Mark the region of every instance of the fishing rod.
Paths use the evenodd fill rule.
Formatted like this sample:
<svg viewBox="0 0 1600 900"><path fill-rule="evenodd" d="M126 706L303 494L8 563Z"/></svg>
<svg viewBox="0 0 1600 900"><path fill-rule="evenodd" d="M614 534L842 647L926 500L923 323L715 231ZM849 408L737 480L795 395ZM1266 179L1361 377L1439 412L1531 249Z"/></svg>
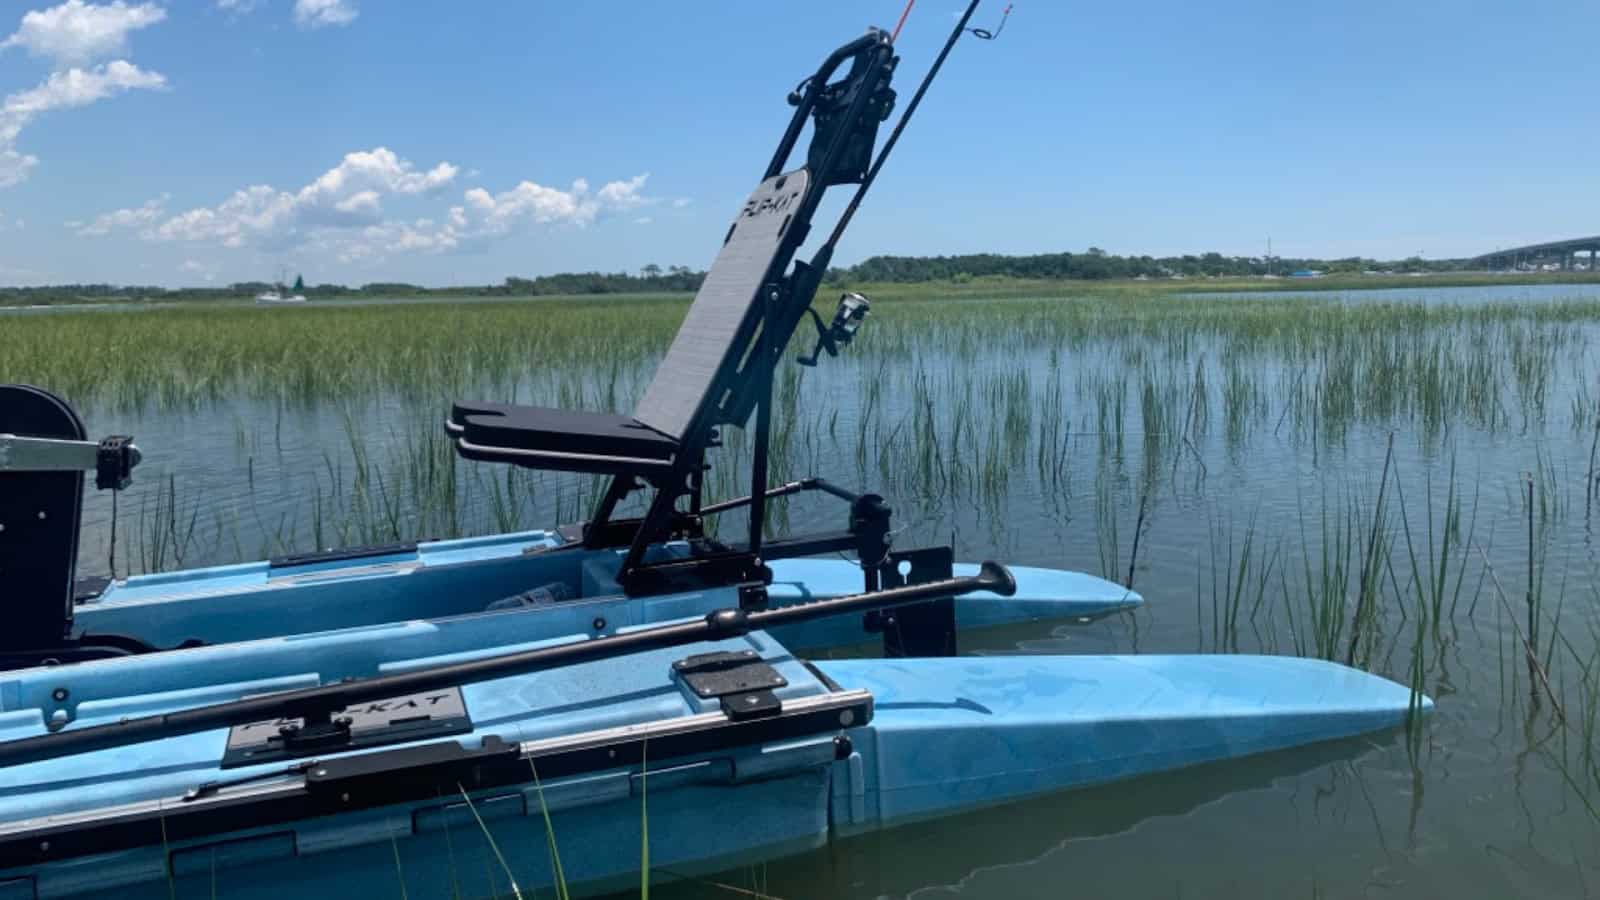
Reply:
<svg viewBox="0 0 1600 900"><path fill-rule="evenodd" d="M972 0L969 4L902 114L846 208L841 215L828 239L818 253L819 258L825 253L831 260L832 250L842 235L908 123L955 44L968 29L968 25L981 0ZM897 35L911 9L909 2L893 34Z"/></svg>
<svg viewBox="0 0 1600 900"><path fill-rule="evenodd" d="M978 574L769 609L747 610L735 607L712 611L700 620L657 626L636 631L399 673L271 694L4 742L0 742L0 768L256 722L301 719L326 726L333 714L358 704L500 678L526 674L645 651L741 636L752 631L860 611L880 610L981 591L1009 597L1017 591L1014 578L1004 565L986 560Z"/></svg>
<svg viewBox="0 0 1600 900"><path fill-rule="evenodd" d="M1013 8L1012 4L1008 4L1003 10L1002 17L999 24L992 32L986 29L980 28L970 28L966 29L967 32L982 40L994 40L998 38L1003 30Z"/></svg>

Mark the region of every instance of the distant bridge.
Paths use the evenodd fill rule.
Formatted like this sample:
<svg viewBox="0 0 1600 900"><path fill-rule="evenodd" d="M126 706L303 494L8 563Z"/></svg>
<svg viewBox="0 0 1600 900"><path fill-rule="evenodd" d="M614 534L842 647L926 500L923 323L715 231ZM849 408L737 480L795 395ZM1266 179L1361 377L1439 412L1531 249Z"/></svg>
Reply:
<svg viewBox="0 0 1600 900"><path fill-rule="evenodd" d="M1475 257L1474 261L1481 262L1488 269L1518 269L1526 267L1537 267L1547 264L1557 264L1563 270L1573 270L1578 253L1588 252L1587 271L1596 271L1597 254L1600 254L1600 236L1589 237L1543 243L1499 250Z"/></svg>

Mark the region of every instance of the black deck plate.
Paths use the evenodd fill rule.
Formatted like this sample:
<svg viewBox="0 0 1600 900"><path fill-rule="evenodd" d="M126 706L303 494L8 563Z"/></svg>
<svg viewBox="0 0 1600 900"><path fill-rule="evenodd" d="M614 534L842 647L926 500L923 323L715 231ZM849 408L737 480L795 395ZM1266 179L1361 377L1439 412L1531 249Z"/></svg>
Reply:
<svg viewBox="0 0 1600 900"><path fill-rule="evenodd" d="M673 670L697 696L708 699L757 691L770 691L788 684L787 680L755 652L747 650L735 652L721 651L691 656L673 663Z"/></svg>

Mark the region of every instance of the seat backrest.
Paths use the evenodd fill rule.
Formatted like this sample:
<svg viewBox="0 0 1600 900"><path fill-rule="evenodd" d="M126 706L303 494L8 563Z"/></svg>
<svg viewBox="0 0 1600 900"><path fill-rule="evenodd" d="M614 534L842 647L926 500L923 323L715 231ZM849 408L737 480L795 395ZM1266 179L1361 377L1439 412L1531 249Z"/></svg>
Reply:
<svg viewBox="0 0 1600 900"><path fill-rule="evenodd" d="M731 378L755 334L760 315L758 291L781 277L793 252L783 252L794 212L800 209L811 178L805 168L763 180L740 209L675 338L633 415L635 420L655 430L681 440L709 405L717 404L735 385L717 383Z"/></svg>

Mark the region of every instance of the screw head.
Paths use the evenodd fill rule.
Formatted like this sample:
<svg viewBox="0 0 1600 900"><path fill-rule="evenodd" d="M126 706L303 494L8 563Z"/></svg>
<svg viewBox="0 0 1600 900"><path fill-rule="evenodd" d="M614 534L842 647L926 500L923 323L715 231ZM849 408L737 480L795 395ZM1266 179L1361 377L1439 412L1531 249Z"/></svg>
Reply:
<svg viewBox="0 0 1600 900"><path fill-rule="evenodd" d="M58 702L63 702L67 700L69 696L69 691L63 687L58 687L52 691L52 698Z"/></svg>

